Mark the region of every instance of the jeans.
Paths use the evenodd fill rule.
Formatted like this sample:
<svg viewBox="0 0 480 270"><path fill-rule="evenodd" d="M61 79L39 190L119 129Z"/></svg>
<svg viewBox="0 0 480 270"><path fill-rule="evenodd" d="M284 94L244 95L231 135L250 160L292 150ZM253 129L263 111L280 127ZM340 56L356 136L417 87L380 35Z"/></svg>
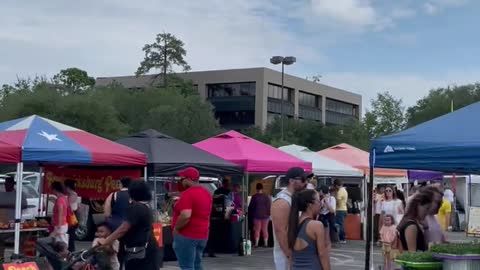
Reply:
<svg viewBox="0 0 480 270"><path fill-rule="evenodd" d="M185 270L204 270L201 264L203 252L205 248L207 243L207 239L201 240L194 239L183 236L179 234L175 234L173 241L173 248L177 256L178 262L180 269Z"/></svg>
<svg viewBox="0 0 480 270"><path fill-rule="evenodd" d="M337 230L335 224L335 216L333 213L329 213L325 215L319 215L319 222L320 220L323 224L325 228L329 230L330 241L333 243L339 242L338 241L338 235Z"/></svg>
<svg viewBox="0 0 480 270"><path fill-rule="evenodd" d="M336 214L336 222L339 226L339 240L341 241L345 241L345 228L344 224L345 218L347 215L347 211L338 211L337 209Z"/></svg>

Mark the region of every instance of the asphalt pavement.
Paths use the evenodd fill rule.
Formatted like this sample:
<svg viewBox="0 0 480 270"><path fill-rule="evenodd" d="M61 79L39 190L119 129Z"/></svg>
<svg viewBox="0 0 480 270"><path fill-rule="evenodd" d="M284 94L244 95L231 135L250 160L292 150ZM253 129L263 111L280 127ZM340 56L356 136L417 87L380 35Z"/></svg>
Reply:
<svg viewBox="0 0 480 270"><path fill-rule="evenodd" d="M204 258L203 264L205 270L245 270L249 269L268 270L274 269L273 260L273 252L271 248L260 248L252 250L252 256L241 257L237 255L225 254L218 254L216 258ZM347 244L338 244L333 248L330 255L332 270L347 270L364 269L365 259L365 241L348 241ZM379 247L374 246L373 253L373 261L376 269L383 264L383 260L381 250ZM452 242L461 242L470 240L462 233L447 233L447 238ZM163 269L170 270L179 270L177 262L165 262Z"/></svg>
<svg viewBox="0 0 480 270"><path fill-rule="evenodd" d="M235 254L217 254L217 258L204 258L203 264L205 270L245 270L249 269L264 270L270 270L274 269L273 260L273 252L271 248L260 248L253 250L251 256L242 257ZM332 250L330 255L332 268L334 270L349 270L364 269L365 257L365 241L348 241L348 244L337 244ZM472 238L467 238L464 233L447 233L448 240L452 242L462 242L472 240ZM382 264L382 256L380 247L374 246L373 255L373 261L375 266L375 270ZM162 269L171 270L179 270L178 262L165 262ZM87 248L92 244L88 242L77 242L77 249L83 249Z"/></svg>

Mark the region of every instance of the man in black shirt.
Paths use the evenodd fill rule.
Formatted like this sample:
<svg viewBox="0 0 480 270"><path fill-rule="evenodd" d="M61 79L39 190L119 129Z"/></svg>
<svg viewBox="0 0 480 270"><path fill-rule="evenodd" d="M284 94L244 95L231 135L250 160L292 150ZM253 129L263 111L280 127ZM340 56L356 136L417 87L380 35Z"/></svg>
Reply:
<svg viewBox="0 0 480 270"><path fill-rule="evenodd" d="M222 182L222 186L215 190L214 195L222 195L229 196L230 192L231 192L230 187L230 179L226 177L225 177Z"/></svg>

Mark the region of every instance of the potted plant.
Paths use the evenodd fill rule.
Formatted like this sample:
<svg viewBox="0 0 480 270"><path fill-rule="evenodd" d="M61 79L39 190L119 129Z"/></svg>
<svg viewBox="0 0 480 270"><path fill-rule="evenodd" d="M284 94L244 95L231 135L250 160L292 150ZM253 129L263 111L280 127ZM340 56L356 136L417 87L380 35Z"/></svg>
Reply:
<svg viewBox="0 0 480 270"><path fill-rule="evenodd" d="M427 270L442 270L442 264L441 260L434 258L432 252L405 252L395 260L398 265L402 267L403 270L414 270L418 269Z"/></svg>
<svg viewBox="0 0 480 270"><path fill-rule="evenodd" d="M430 250L434 255L434 257L443 260L444 264L444 270L473 270L480 269L480 243L452 243L450 244L437 244L432 246Z"/></svg>

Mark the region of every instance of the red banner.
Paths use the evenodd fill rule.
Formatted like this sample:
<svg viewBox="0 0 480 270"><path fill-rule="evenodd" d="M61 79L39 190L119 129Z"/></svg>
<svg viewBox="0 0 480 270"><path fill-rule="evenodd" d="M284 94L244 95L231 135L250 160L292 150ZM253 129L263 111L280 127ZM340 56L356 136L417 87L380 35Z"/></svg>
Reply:
<svg viewBox="0 0 480 270"><path fill-rule="evenodd" d="M23 263L19 264L13 263L3 264L3 270L40 270L35 262L26 262L28 263Z"/></svg>
<svg viewBox="0 0 480 270"><path fill-rule="evenodd" d="M71 179L76 181L76 191L79 196L94 199L106 199L110 193L119 190L120 186L120 179L123 177L129 177L133 179L137 179L141 176L141 172L139 169L133 170L109 170L87 169L57 168L58 167L44 167L44 193L50 193L50 187L51 183L58 181L62 182L66 179Z"/></svg>

